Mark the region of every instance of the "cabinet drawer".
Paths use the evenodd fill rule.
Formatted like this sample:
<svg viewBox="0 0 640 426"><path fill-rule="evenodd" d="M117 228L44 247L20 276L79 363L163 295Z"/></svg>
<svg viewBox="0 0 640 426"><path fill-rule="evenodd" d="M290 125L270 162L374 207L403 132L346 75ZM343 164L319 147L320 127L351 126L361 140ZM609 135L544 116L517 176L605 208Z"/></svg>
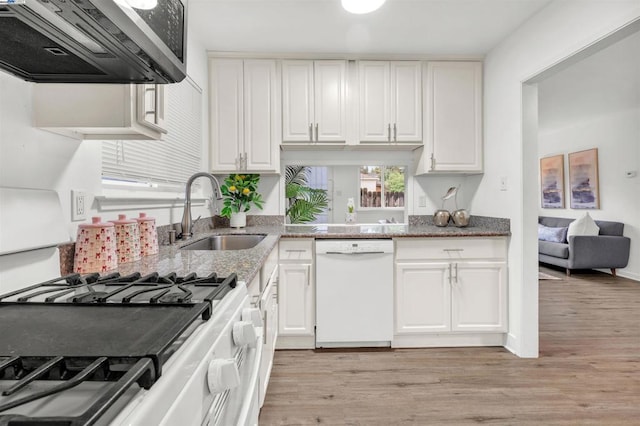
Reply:
<svg viewBox="0 0 640 426"><path fill-rule="evenodd" d="M494 238L442 238L396 239L396 261L410 261L430 259L445 260L470 259L475 258L490 259L502 259L506 258L506 239L502 237Z"/></svg>
<svg viewBox="0 0 640 426"><path fill-rule="evenodd" d="M281 239L279 243L279 255L280 261L289 260L313 260L313 239Z"/></svg>

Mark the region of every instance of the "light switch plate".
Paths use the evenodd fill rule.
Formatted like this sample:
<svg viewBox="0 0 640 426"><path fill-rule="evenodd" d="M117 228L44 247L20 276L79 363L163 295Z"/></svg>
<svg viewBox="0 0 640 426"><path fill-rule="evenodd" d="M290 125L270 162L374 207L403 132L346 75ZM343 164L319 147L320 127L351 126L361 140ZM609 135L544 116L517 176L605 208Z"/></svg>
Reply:
<svg viewBox="0 0 640 426"><path fill-rule="evenodd" d="M77 190L71 190L71 211L72 221L80 221L86 219L86 192Z"/></svg>

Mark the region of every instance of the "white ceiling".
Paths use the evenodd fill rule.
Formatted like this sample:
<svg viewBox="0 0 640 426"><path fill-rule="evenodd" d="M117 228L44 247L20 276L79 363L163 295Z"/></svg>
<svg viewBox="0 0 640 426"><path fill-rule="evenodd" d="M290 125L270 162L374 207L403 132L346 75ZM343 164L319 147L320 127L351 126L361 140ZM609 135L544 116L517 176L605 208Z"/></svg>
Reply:
<svg viewBox="0 0 640 426"><path fill-rule="evenodd" d="M189 0L189 25L208 51L233 52L310 53L439 55L444 56L483 56L519 26L546 5L551 0L388 0L378 11L365 15L353 15L343 10L339 0Z"/></svg>

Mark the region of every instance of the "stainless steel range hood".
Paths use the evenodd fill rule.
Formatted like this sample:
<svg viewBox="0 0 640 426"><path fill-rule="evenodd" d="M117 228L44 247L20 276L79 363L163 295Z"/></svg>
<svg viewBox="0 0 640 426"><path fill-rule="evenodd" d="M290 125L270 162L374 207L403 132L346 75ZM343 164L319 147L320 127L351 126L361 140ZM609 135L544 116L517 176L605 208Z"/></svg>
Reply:
<svg viewBox="0 0 640 426"><path fill-rule="evenodd" d="M126 0L24 0L11 4L0 4L0 68L28 81L39 82L90 83L169 83L181 81L186 75L186 8L183 0L159 0L157 6L151 10L134 9Z"/></svg>

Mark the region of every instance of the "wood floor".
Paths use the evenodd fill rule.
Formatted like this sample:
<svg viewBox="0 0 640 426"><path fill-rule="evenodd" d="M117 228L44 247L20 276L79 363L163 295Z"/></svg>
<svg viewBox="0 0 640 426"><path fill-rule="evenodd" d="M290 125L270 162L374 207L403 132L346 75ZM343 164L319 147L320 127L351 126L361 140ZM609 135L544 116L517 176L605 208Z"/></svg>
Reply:
<svg viewBox="0 0 640 426"><path fill-rule="evenodd" d="M567 278L563 271L543 268L547 272L563 280L540 280L540 357L536 359L520 359L502 348L405 349L383 352L341 352L277 351L270 384L260 418L260 425L463 425L467 424L534 425L640 425L640 283L595 272L576 273Z"/></svg>

